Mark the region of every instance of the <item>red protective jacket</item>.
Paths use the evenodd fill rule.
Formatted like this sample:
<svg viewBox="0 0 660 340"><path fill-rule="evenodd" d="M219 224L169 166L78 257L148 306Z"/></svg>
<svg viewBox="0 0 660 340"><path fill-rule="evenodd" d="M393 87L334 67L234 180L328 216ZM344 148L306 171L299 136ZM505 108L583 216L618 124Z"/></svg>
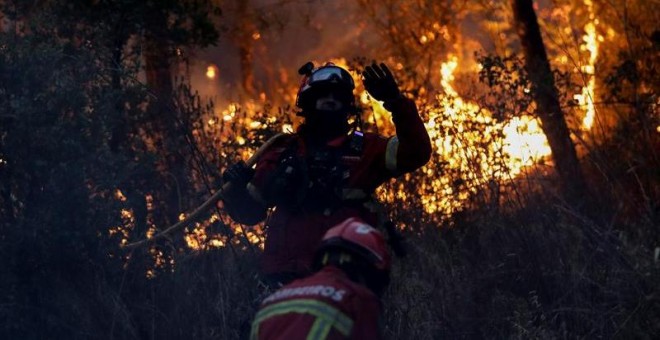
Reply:
<svg viewBox="0 0 660 340"><path fill-rule="evenodd" d="M275 292L264 300L253 322L250 340L303 339L357 339L364 340L381 338L379 326L380 302L376 295L365 287L352 281L339 268L328 266L315 274L307 278L294 281Z"/></svg>
<svg viewBox="0 0 660 340"><path fill-rule="evenodd" d="M377 213L365 205L377 187L392 178L419 168L429 160L431 152L430 139L413 101L402 97L387 104L386 108L392 112L397 135L387 138L371 133L365 133L360 141L361 147L355 148L355 136L342 136L321 147L321 151L331 154L339 154L337 160L340 165L340 179L325 186L311 186L302 199L302 204L295 207L276 205L266 221L266 237L264 253L261 260L261 270L264 275L287 273L303 276L309 273L314 252L323 235L328 229L349 217L359 217L371 225L378 226ZM277 172L281 165L283 157L292 152L302 159L307 159L307 168L313 169L312 159L320 147L309 145L301 133L282 136L257 161L254 178L247 186L252 198L263 204L253 207L242 207L243 211L253 209L252 216L263 215L263 208L274 204L265 199L275 177L286 175ZM317 175L311 170L306 174L294 174L298 177L313 177ZM296 191L285 191L284 195L296 196ZM336 200L326 200L327 196L335 196ZM240 218L233 217L237 222L242 222Z"/></svg>

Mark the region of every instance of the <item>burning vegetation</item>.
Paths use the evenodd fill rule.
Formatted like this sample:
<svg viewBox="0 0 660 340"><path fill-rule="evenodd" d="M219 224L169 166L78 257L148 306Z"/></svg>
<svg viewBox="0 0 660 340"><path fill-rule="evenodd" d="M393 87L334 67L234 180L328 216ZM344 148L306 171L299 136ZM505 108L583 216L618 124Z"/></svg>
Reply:
<svg viewBox="0 0 660 340"><path fill-rule="evenodd" d="M491 64L486 71L482 62L493 62L484 57L480 62L475 55L469 56L458 44L447 49L446 55L437 55L439 79L428 89L411 77L400 86L407 89L422 89L431 95L418 98L418 104L426 119L426 126L435 147L434 161L422 169L422 179L417 179L381 190L378 197L387 202L418 200L426 214L424 219L435 223L450 222L453 214L466 208L478 197L478 203L501 204L501 192L512 183L538 170L538 165L552 163L550 146L535 112L537 108L530 94L532 85L526 78L521 67L513 70L515 59L500 60L500 64ZM194 137L201 139L213 138L215 150L224 150L228 144L236 146L239 158L246 160L259 144L246 142L255 136L273 131L293 132L296 119L292 112L264 113L274 106L286 106L297 91L297 83L285 84L286 91L264 93L241 102L231 102L224 107L213 107L203 118L202 126L191 130ZM578 46L570 46L571 64L566 54L559 55L559 69L578 81L576 87L564 96L575 99L572 113L581 124L574 128L589 132L594 124L596 112L595 74L599 45L606 38L598 32L599 19L595 15L593 2L585 0L582 10L586 12L587 20L583 27L567 27L559 34L574 34L581 31ZM195 223L187 228L185 239L188 247L195 250L226 246L229 237L238 245L243 240L263 248L263 234L260 228L247 231L241 226L229 222L231 235L207 235L206 229L222 220L220 211L204 221ZM504 95L491 92L491 99L476 91L459 94L455 82L457 70L462 70L460 76L472 80L486 77L493 86L493 73L505 71L504 76L514 78L494 80L503 84L520 103L518 107L509 107L510 112L490 112L488 108L492 103L492 95ZM372 100L360 85L355 93L363 107L366 127L390 135L394 133L389 114L378 101ZM447 42L454 40L448 26L435 22L418 36L419 45L432 44L438 37ZM194 85L203 89L218 81L219 67L215 64L206 65L205 79ZM334 63L353 71L363 63L359 59L349 62L345 59L330 59ZM404 67L396 56L389 57L400 71ZM612 27L605 27L608 37L615 40L616 34ZM151 227L146 233L147 238L155 232ZM468 56L466 60L460 61L458 55ZM355 79L361 78L358 73L352 72ZM220 152L224 159L230 155ZM219 97L221 103L227 99Z"/></svg>

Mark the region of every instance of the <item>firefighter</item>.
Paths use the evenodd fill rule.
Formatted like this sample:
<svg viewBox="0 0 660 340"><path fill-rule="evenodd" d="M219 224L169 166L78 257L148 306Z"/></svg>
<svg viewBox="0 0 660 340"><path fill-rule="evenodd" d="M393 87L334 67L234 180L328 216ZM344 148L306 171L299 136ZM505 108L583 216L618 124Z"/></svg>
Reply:
<svg viewBox="0 0 660 340"><path fill-rule="evenodd" d="M316 254L315 266L318 271L309 277L297 280L283 287L264 299L252 324L250 339L380 339L380 295L388 283L391 260L383 235L377 230L356 218L350 218L327 231Z"/></svg>
<svg viewBox="0 0 660 340"><path fill-rule="evenodd" d="M253 169L240 162L231 166L223 173L224 180L232 184L223 196L224 208L236 222L253 225L266 219L266 231L265 248L260 261L262 282L270 287L277 287L309 274L315 247L328 229L349 217L358 217L375 226L383 223L375 206L373 195L376 188L390 179L423 166L430 159L431 149L429 137L413 101L402 95L391 72L386 65L373 63L362 71L364 87L374 99L384 102L384 107L391 112L397 135L389 137L361 131L354 93L354 81L347 70L330 63L316 69L310 62L298 71L303 77L296 102L304 121L295 133L280 135L262 154Z"/></svg>

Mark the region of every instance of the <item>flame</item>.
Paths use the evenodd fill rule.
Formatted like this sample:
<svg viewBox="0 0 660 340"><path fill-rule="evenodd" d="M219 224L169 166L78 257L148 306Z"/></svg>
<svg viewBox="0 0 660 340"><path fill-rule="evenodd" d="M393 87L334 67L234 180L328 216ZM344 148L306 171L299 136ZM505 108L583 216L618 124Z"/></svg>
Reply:
<svg viewBox="0 0 660 340"><path fill-rule="evenodd" d="M422 170L431 180L421 184L419 188L424 208L430 214L439 213L450 214L460 208L465 200L478 193L479 187L495 179L503 179L515 177L526 167L531 165L550 154L550 148L536 118L529 116L523 116L504 123L498 122L492 118L491 113L484 109L474 102L466 101L462 98L452 84L455 79L454 73L458 66L458 57L451 55L441 66L441 86L445 94L437 97L440 108L429 110L429 120L425 124L439 160L444 163L445 168L461 171L471 183L462 187L457 187L450 176L443 174L440 164L427 164ZM393 192L380 192L380 196L387 201L398 199L406 199L407 195L401 183ZM506 164L497 164L498 150L505 156Z"/></svg>
<svg viewBox="0 0 660 340"><path fill-rule="evenodd" d="M585 107L585 115L582 121L582 128L587 131L592 127L596 114L594 102L595 92L595 66L598 56L599 43L605 38L597 33L598 20L595 16L592 0L584 0L584 3L587 8L589 15L589 20L585 25L584 29L585 33L583 37L583 44L580 45L580 50L589 52L587 64L582 66L581 71L585 76L586 84L582 89L581 93L573 96L580 106Z"/></svg>
<svg viewBox="0 0 660 340"><path fill-rule="evenodd" d="M476 103L464 102L452 85L455 78L453 74L458 65L458 57L450 56L449 60L441 65L441 85L447 95L441 99L445 113L453 116L464 115L456 128L459 133L464 130L462 124L471 118L490 125L486 132L493 132L500 128L504 133L503 150L510 160L508 164L508 174L513 177L520 173L523 167L530 166L543 157L548 156L551 152L545 135L540 127L537 119L527 115L516 117L502 126L493 122L488 112L480 108ZM443 146L450 149L453 141L449 138L440 139L436 138L436 146ZM460 161L453 159L453 163L458 166ZM453 156L445 152L442 157ZM463 146L459 140L456 145ZM481 116L479 112L485 112ZM432 133L437 137L437 133ZM438 143L441 139L443 143Z"/></svg>
<svg viewBox="0 0 660 340"><path fill-rule="evenodd" d="M207 78L211 79L215 79L217 75L217 66L213 65L209 65L207 68L206 75Z"/></svg>
<svg viewBox="0 0 660 340"><path fill-rule="evenodd" d="M505 135L503 149L509 158L509 175L516 176L521 172L523 168L534 164L539 160L551 154L551 150L546 137L539 125L538 119L525 115L521 117L515 117L503 127L504 135Z"/></svg>
<svg viewBox="0 0 660 340"><path fill-rule="evenodd" d="M221 218L216 214L213 214L210 218L204 221L196 223L193 229L186 228L184 238L189 249L199 251L214 248L223 248L229 244L229 237L226 235L213 235L209 233L207 229L215 222ZM240 244L245 248L248 246L256 246L263 250L264 245L265 235L262 228L258 226L248 229L237 223L231 222L229 226L231 230L232 236L241 236L233 238L233 244ZM241 242L241 240L247 241L247 243Z"/></svg>

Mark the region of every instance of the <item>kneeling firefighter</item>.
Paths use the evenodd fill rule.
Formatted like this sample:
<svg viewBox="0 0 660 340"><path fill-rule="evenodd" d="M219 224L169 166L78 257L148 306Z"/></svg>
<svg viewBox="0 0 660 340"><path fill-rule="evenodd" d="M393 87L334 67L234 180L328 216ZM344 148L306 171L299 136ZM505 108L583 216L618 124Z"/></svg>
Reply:
<svg viewBox="0 0 660 340"><path fill-rule="evenodd" d="M265 248L261 260L262 281L269 286L277 287L310 273L314 251L326 231L333 226L350 217L358 217L375 227L383 223L382 214L375 210L373 194L376 188L385 182L404 173L413 171L427 163L431 154L430 140L413 101L402 95L391 72L384 63L367 66L362 73L365 88L374 99L384 102L384 107L391 112L397 135L389 137L361 131L353 91L355 87L353 77L344 69L330 63L318 68L308 63L298 71L304 76L298 94L296 104L304 121L295 133L278 135L259 157L253 169L240 162L229 167L222 176L233 185L223 195L224 208L236 222L253 225L267 218ZM356 124L349 124L352 115Z"/></svg>

